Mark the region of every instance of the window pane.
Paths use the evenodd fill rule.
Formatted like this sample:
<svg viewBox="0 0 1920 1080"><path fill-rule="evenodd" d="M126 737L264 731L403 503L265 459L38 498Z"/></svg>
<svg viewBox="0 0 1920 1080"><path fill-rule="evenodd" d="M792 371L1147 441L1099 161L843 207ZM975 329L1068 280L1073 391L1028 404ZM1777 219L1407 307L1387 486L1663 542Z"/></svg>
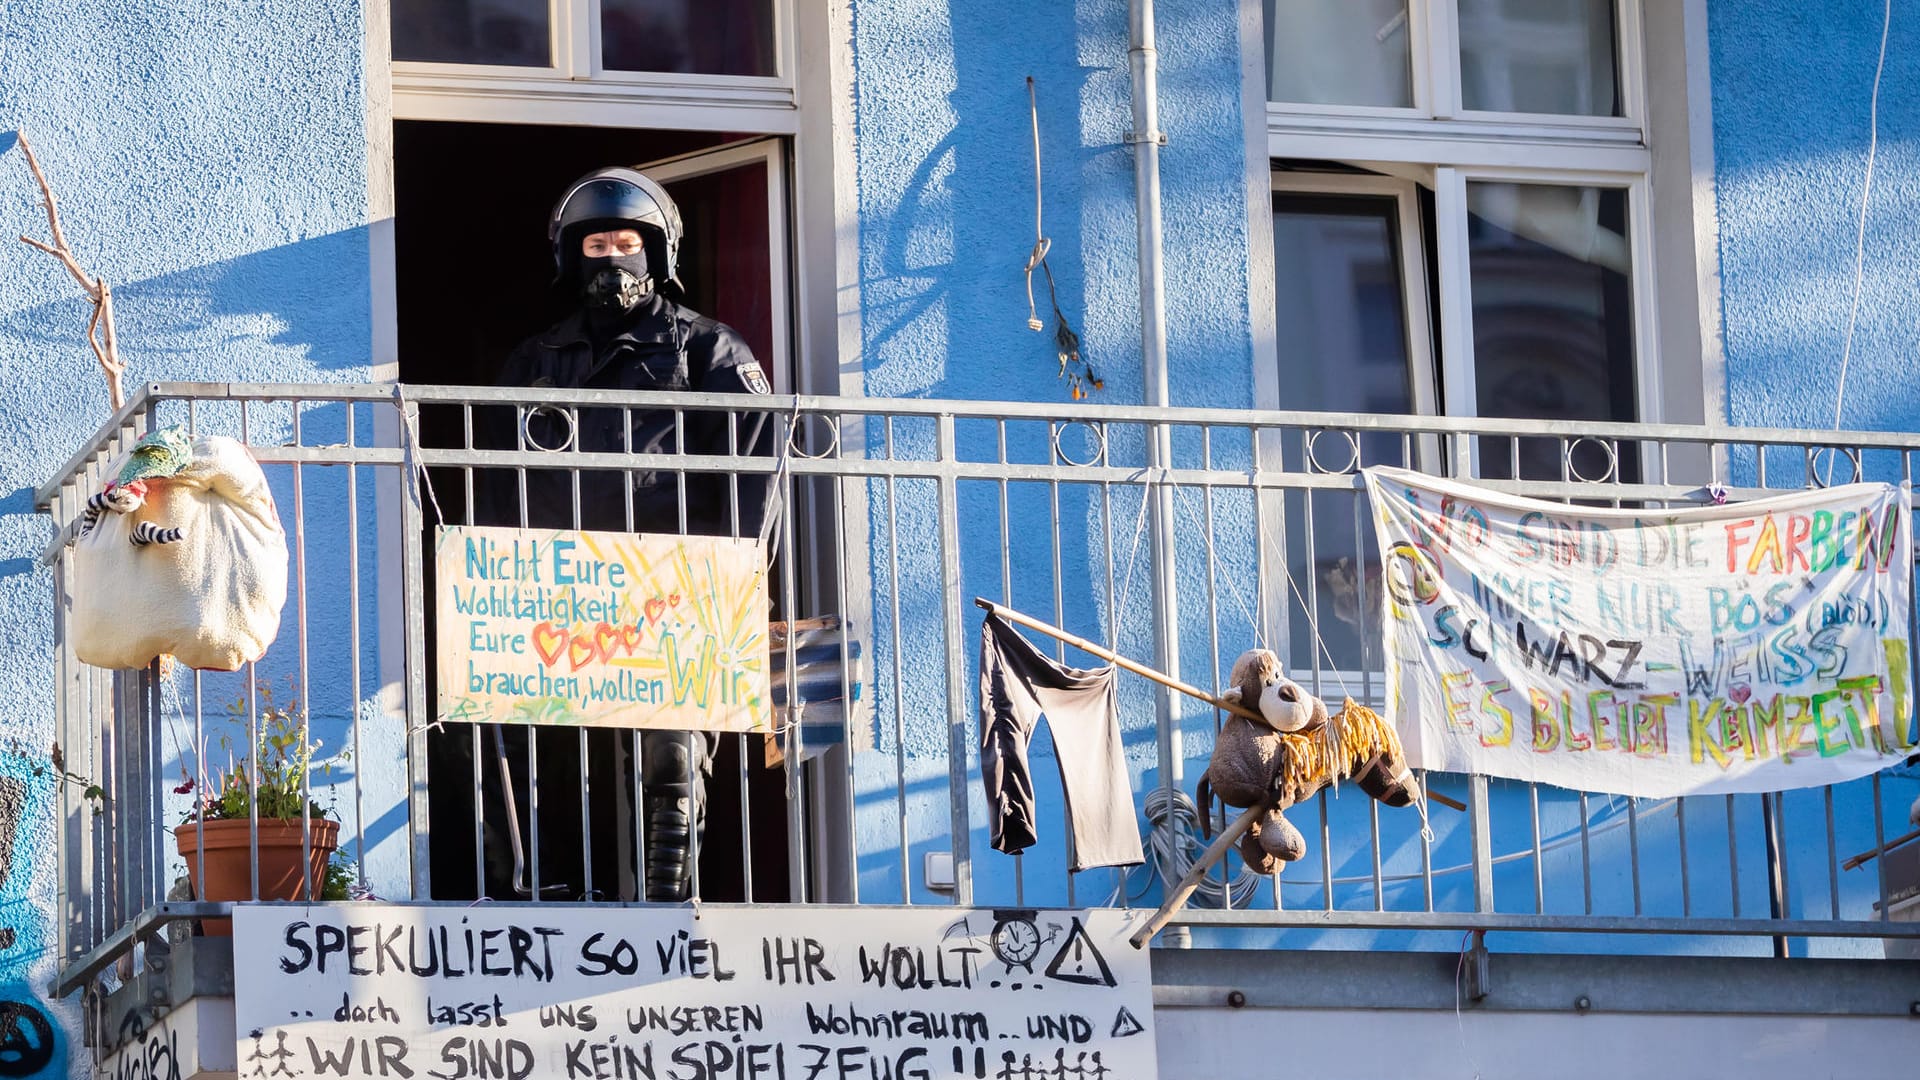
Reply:
<svg viewBox="0 0 1920 1080"><path fill-rule="evenodd" d="M400 60L542 67L551 66L551 54L548 0L392 0L391 19L393 59Z"/></svg>
<svg viewBox="0 0 1920 1080"><path fill-rule="evenodd" d="M1630 421L1636 417L1630 246L1627 237L1627 196L1624 189L1476 182L1467 185L1473 335L1478 412L1484 416L1549 420ZM1516 450L1522 477L1561 480L1561 440L1557 437L1517 441L1481 439L1483 475L1511 478ZM1606 449L1591 440L1573 447L1574 478L1598 479L1612 474ZM1631 455L1622 447L1621 474L1631 473Z"/></svg>
<svg viewBox="0 0 1920 1080"><path fill-rule="evenodd" d="M1350 196L1276 194L1274 220L1279 367L1283 408L1353 412L1407 413L1413 411L1394 199Z"/></svg>
<svg viewBox="0 0 1920 1080"><path fill-rule="evenodd" d="M1406 0L1264 0L1270 100L1293 103L1409 107L1414 105L1411 82L1411 53Z"/></svg>
<svg viewBox="0 0 1920 1080"><path fill-rule="evenodd" d="M735 329L746 340L754 356L771 377L774 362L772 296L772 236L768 205L768 170L762 161L754 161L732 168L666 182L666 188L682 214L685 233L679 256L678 275L685 292L684 304Z"/></svg>
<svg viewBox="0 0 1920 1080"><path fill-rule="evenodd" d="M1614 0L1458 0L1463 105L1470 110L1597 116L1621 115L1615 70Z"/></svg>
<svg viewBox="0 0 1920 1080"><path fill-rule="evenodd" d="M688 73L747 76L775 76L772 0L602 0L602 52L604 68L619 71Z"/></svg>
<svg viewBox="0 0 1920 1080"><path fill-rule="evenodd" d="M1395 201L1390 198L1276 194L1274 215L1280 406L1287 409L1404 414L1414 411ZM1361 495L1340 491L1294 492L1284 495L1286 569L1295 585L1288 590L1290 669L1303 682L1316 667L1355 672L1379 667L1378 654L1366 644L1378 635L1376 606L1368 593L1379 585L1370 518ZM1360 463L1345 431L1336 427L1311 438L1288 436L1281 447L1289 469L1341 471L1353 464L1407 464L1399 435L1376 434L1359 437ZM1337 701L1344 691L1360 698L1363 686L1323 682L1320 690Z"/></svg>

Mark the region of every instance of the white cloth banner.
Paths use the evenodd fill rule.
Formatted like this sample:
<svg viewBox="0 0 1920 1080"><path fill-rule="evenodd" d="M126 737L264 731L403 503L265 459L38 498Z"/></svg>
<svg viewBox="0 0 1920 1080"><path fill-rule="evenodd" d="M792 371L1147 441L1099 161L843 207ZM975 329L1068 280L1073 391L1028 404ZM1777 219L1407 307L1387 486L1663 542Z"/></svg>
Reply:
<svg viewBox="0 0 1920 1080"><path fill-rule="evenodd" d="M334 905L236 905L233 918L236 964L232 1014L240 1080L1120 1080L1152 1080L1157 1071L1149 952L1127 944L1145 910L984 910L935 905L911 907L518 905L491 903L475 907L358 903Z"/></svg>
<svg viewBox="0 0 1920 1080"><path fill-rule="evenodd" d="M1668 509L1595 509L1527 499L1398 469L1366 470L1381 558L1388 707L1414 766L1548 783L1573 789L1646 797L1783 790L1850 780L1898 763L1915 744L1909 660L1912 541L1907 485L1857 484L1736 504Z"/></svg>

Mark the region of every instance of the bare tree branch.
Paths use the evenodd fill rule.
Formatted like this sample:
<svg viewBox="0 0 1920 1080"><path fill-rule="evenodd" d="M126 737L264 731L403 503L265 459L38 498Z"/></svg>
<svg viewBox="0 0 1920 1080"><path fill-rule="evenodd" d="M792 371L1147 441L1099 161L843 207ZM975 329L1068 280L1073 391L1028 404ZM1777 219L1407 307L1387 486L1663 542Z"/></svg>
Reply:
<svg viewBox="0 0 1920 1080"><path fill-rule="evenodd" d="M27 236L23 235L18 238L23 242L58 259L81 286L91 300L96 300L94 284L79 265L70 252L59 249Z"/></svg>
<svg viewBox="0 0 1920 1080"><path fill-rule="evenodd" d="M123 403L122 378L126 369L118 354L112 307L111 289L105 279L88 273L81 265L66 241L59 219L56 200L25 134L18 133L17 141L41 193L52 237L51 245L22 234L20 241L55 258L77 282L95 307L85 335L107 379L111 407L117 411Z"/></svg>

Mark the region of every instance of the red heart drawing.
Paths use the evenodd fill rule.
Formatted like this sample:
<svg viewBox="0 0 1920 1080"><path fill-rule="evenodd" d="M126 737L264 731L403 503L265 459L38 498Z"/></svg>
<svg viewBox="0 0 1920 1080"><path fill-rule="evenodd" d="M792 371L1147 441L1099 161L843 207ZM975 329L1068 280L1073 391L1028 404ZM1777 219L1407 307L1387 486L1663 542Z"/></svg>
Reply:
<svg viewBox="0 0 1920 1080"><path fill-rule="evenodd" d="M634 655L643 637L643 624L624 625L619 628L622 638L622 643L629 657Z"/></svg>
<svg viewBox="0 0 1920 1080"><path fill-rule="evenodd" d="M668 598L668 605L676 607L681 599L679 594L675 593L670 595Z"/></svg>
<svg viewBox="0 0 1920 1080"><path fill-rule="evenodd" d="M1736 704L1745 704L1750 698L1752 692L1750 686L1743 684L1730 687L1729 695Z"/></svg>
<svg viewBox="0 0 1920 1080"><path fill-rule="evenodd" d="M571 665L570 670L577 671L591 661L600 658L601 654L592 637L584 634L572 635L568 645L568 658Z"/></svg>
<svg viewBox="0 0 1920 1080"><path fill-rule="evenodd" d="M644 606L647 622L657 623L667 607L664 601L657 597L646 601Z"/></svg>
<svg viewBox="0 0 1920 1080"><path fill-rule="evenodd" d="M533 642L536 652L547 667L554 667L559 661L569 642L569 635L563 630L557 629L549 623L543 622L533 628Z"/></svg>
<svg viewBox="0 0 1920 1080"><path fill-rule="evenodd" d="M611 660L616 650L623 646L621 629L603 622L597 625L594 632L594 644L602 660ZM632 650L627 649L630 656Z"/></svg>

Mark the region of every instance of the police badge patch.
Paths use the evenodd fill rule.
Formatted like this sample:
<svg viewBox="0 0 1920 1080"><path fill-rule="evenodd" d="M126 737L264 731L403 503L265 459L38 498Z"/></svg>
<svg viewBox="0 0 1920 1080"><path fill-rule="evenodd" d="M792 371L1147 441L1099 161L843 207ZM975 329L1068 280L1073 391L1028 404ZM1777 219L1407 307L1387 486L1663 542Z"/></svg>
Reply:
<svg viewBox="0 0 1920 1080"><path fill-rule="evenodd" d="M763 371L757 363L745 365L740 369L742 379L749 391L757 394L770 395L773 391Z"/></svg>

